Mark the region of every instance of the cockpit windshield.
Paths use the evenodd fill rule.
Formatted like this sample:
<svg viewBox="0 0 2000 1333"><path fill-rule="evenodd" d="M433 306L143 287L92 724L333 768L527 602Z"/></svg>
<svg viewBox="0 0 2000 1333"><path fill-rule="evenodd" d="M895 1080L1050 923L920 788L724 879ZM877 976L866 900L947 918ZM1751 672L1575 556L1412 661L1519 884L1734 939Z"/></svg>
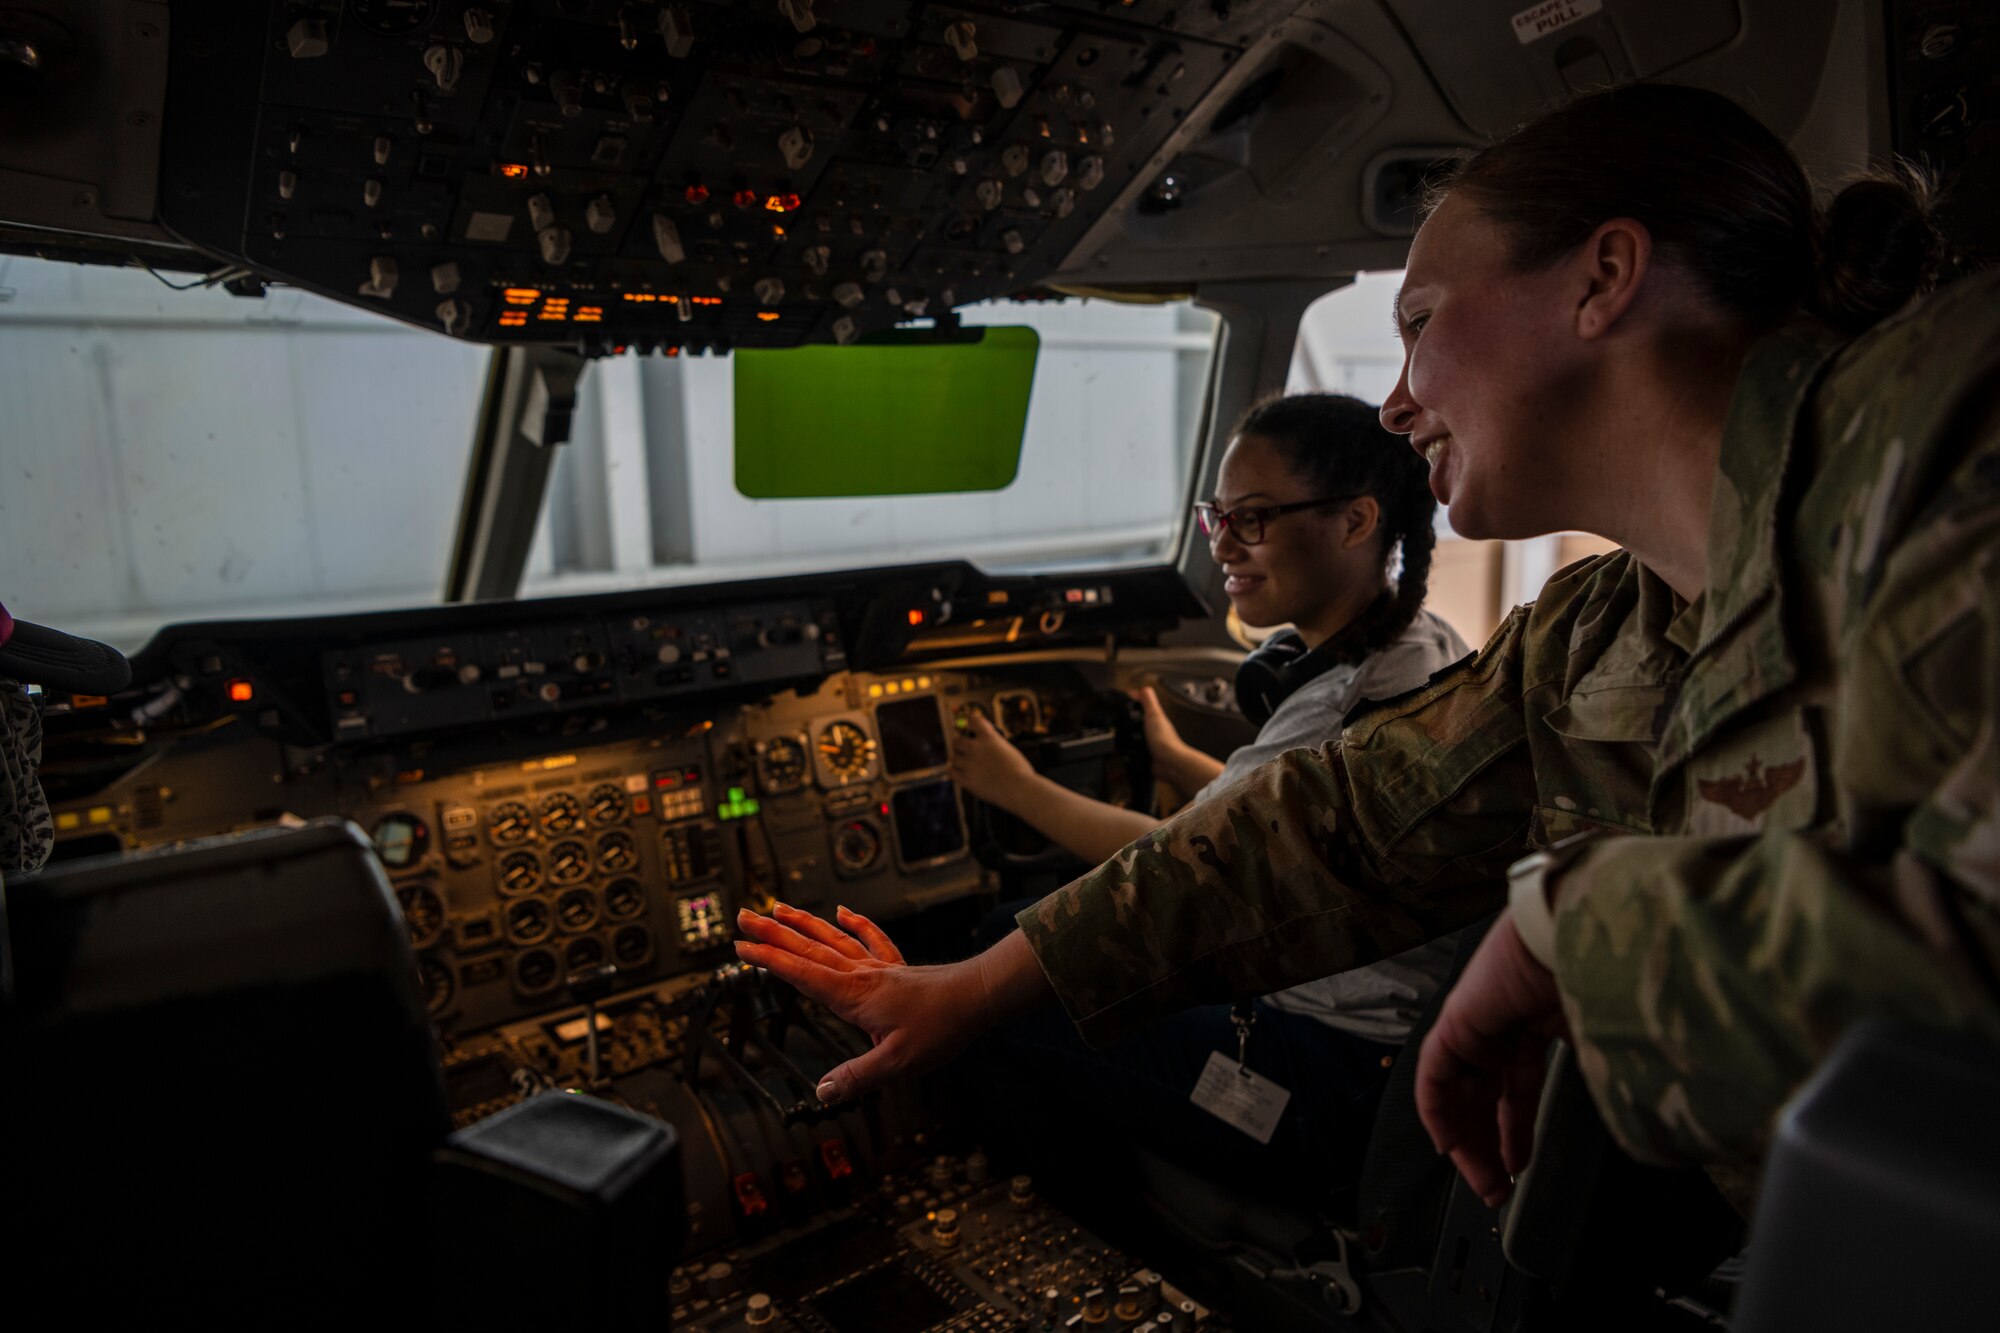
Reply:
<svg viewBox="0 0 2000 1333"><path fill-rule="evenodd" d="M8 403L0 461L0 567L10 571L10 609L133 649L166 622L359 610L437 601L444 582L489 353L287 288L250 300L143 272L0 257L0 400ZM734 464L734 357L618 357L595 362L582 380L573 427L550 476L520 594L535 595L962 557L993 570L1123 565L1168 557L1185 497L1217 321L1191 304L989 303L963 311L966 324L1029 327L1039 340L1018 471L1004 487L964 493L755 500L738 490Z"/></svg>

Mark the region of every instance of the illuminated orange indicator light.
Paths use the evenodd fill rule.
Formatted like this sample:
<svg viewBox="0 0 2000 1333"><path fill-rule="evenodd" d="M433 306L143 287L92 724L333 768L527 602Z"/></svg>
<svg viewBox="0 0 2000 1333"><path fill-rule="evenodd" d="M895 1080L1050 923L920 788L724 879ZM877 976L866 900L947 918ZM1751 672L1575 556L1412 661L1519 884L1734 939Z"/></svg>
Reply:
<svg viewBox="0 0 2000 1333"><path fill-rule="evenodd" d="M785 213L797 210L802 204L800 196L795 193L771 194L764 202L765 209L772 212Z"/></svg>
<svg viewBox="0 0 2000 1333"><path fill-rule="evenodd" d="M908 618L908 623L912 626L920 626L924 624L925 615L924 611L920 609L912 609L907 612Z"/></svg>
<svg viewBox="0 0 2000 1333"><path fill-rule="evenodd" d="M665 354L669 357L676 357L680 355L682 349L677 345L666 347Z"/></svg>
<svg viewBox="0 0 2000 1333"><path fill-rule="evenodd" d="M684 189L684 196L689 204L698 206L706 202L710 196L710 190L706 186L699 183L691 183Z"/></svg>
<svg viewBox="0 0 2000 1333"><path fill-rule="evenodd" d="M774 224L771 229L775 239L783 240L787 235L787 231L783 226Z"/></svg>
<svg viewBox="0 0 2000 1333"><path fill-rule="evenodd" d="M663 299L656 294L650 293L624 293L622 299L628 302L639 303L652 303Z"/></svg>
<svg viewBox="0 0 2000 1333"><path fill-rule="evenodd" d="M236 679L228 682L227 687L228 696L231 701L237 703L246 703L252 701L254 697L254 687L250 681L243 679Z"/></svg>
<svg viewBox="0 0 2000 1333"><path fill-rule="evenodd" d="M754 207L759 201L759 197L755 190L744 188L734 192L731 197L732 203L739 208L747 208Z"/></svg>
<svg viewBox="0 0 2000 1333"><path fill-rule="evenodd" d="M770 311L758 311L757 318L763 322L777 322L781 317L780 312Z"/></svg>
<svg viewBox="0 0 2000 1333"><path fill-rule="evenodd" d="M601 307L593 306L583 306L578 308L575 317L576 322L602 322L603 312Z"/></svg>
<svg viewBox="0 0 2000 1333"><path fill-rule="evenodd" d="M543 293L537 289L515 288L503 289L503 299L506 304L511 306L532 305L541 299Z"/></svg>
<svg viewBox="0 0 2000 1333"><path fill-rule="evenodd" d="M526 312L522 311L502 312L499 321L499 326L505 328L513 328L524 327L527 321Z"/></svg>
<svg viewBox="0 0 2000 1333"><path fill-rule="evenodd" d="M689 298L693 304L707 306L718 306L722 304L722 298L716 297L695 296Z"/></svg>
<svg viewBox="0 0 2000 1333"><path fill-rule="evenodd" d="M504 177L510 179L525 179L529 174L529 167L523 163L501 163L498 167L499 173Z"/></svg>

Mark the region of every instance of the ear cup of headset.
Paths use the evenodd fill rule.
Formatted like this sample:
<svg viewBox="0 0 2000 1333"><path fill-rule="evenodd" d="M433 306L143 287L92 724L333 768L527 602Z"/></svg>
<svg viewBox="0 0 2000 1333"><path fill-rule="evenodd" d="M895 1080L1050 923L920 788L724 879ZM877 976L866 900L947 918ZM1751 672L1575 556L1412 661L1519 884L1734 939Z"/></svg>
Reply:
<svg viewBox="0 0 2000 1333"><path fill-rule="evenodd" d="M1303 639L1296 631L1285 629L1273 634L1243 659L1235 675L1235 694L1239 711L1256 726L1263 727L1286 697L1309 679L1291 680L1296 668L1309 654Z"/></svg>

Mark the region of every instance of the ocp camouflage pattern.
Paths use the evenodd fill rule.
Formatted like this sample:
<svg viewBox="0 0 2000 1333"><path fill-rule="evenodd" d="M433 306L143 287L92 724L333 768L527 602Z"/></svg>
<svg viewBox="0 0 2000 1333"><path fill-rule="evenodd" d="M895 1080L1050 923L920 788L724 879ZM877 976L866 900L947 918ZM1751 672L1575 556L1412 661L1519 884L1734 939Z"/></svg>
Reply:
<svg viewBox="0 0 2000 1333"><path fill-rule="evenodd" d="M1712 510L1708 590L1688 606L1624 552L1562 570L1532 605L1515 610L1480 652L1418 690L1359 715L1336 744L1285 754L1020 915L1019 922L1064 1005L1094 1045L1185 1005L1261 993L1373 961L1498 911L1505 865L1531 849L1582 832L1598 836L1559 881L1556 970L1582 1067L1611 1129L1632 1152L1651 1161L1754 1162L1780 1106L1852 1021L1880 1014L2000 1035L2000 367L2000 273L1967 279L1852 344L1805 322L1766 337L1752 350L1731 408Z"/></svg>

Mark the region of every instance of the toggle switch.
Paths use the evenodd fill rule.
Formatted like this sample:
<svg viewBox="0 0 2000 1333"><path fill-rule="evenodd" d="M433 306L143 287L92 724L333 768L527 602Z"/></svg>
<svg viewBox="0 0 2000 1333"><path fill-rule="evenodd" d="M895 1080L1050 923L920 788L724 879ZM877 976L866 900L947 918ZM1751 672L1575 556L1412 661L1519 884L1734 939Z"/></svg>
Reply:
<svg viewBox="0 0 2000 1333"><path fill-rule="evenodd" d="M615 202L607 195L600 195L593 198L586 207L585 220L590 231L597 234L609 233L617 223Z"/></svg>
<svg viewBox="0 0 2000 1333"><path fill-rule="evenodd" d="M993 71L991 85L1002 109L1012 109L1020 103L1025 91L1019 73L1010 66L1000 66Z"/></svg>
<svg viewBox="0 0 2000 1333"><path fill-rule="evenodd" d="M694 39L694 32L691 14L686 5L669 5L659 16L658 26L669 56L674 59L685 59L691 51Z"/></svg>
<svg viewBox="0 0 2000 1333"><path fill-rule="evenodd" d="M288 30L286 36L287 49L293 59L308 59L323 56L331 49L325 20L314 17L305 17L297 20Z"/></svg>
<svg viewBox="0 0 2000 1333"><path fill-rule="evenodd" d="M552 266L559 266L567 262L571 252L572 236L568 229L559 227L549 227L538 232L537 239L539 252L544 262Z"/></svg>
<svg viewBox="0 0 2000 1333"><path fill-rule="evenodd" d="M359 294L379 299L388 299L393 296L399 277L397 261L391 256L377 256L370 259L367 281L359 286Z"/></svg>
<svg viewBox="0 0 2000 1333"><path fill-rule="evenodd" d="M979 51L976 40L976 25L968 19L947 23L944 29L944 38L955 54L963 62L971 62L978 57Z"/></svg>
<svg viewBox="0 0 2000 1333"><path fill-rule="evenodd" d="M455 87L462 73L464 56L457 48L439 43L427 48L423 56L424 65L433 77L437 90L442 93L450 93Z"/></svg>
<svg viewBox="0 0 2000 1333"><path fill-rule="evenodd" d="M454 260L434 265L430 274L434 292L440 295L449 295L457 292L462 284L462 274L459 266Z"/></svg>
<svg viewBox="0 0 2000 1333"><path fill-rule="evenodd" d="M667 264L677 264L684 261L686 254L677 226L672 219L662 214L654 214L652 224L654 242L661 257Z"/></svg>
<svg viewBox="0 0 2000 1333"><path fill-rule="evenodd" d="M800 126L792 126L780 134L778 141L779 152L787 167L794 170L802 169L812 157L816 142L811 133Z"/></svg>

